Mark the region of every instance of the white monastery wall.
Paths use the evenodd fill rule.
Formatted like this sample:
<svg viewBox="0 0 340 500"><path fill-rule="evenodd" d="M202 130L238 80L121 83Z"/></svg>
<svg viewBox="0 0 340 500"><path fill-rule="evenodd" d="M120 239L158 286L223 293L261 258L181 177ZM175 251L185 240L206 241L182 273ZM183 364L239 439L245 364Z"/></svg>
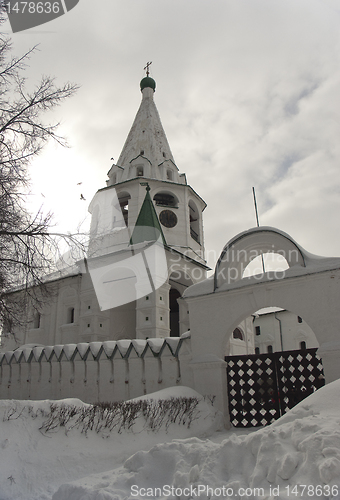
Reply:
<svg viewBox="0 0 340 500"><path fill-rule="evenodd" d="M28 348L24 347L15 351L0 354L0 398L30 400L77 398L89 403L126 400L169 387L180 385L193 386L192 374L189 366L190 354L190 338L170 338L163 339L109 341L103 343L99 342Z"/></svg>

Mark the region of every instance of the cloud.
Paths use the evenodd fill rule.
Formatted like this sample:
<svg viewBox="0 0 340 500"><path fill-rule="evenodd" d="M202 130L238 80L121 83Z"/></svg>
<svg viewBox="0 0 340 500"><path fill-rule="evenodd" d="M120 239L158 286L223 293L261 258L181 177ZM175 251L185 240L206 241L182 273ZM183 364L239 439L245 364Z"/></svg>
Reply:
<svg viewBox="0 0 340 500"><path fill-rule="evenodd" d="M51 208L65 225L65 204L73 206L71 194L65 187L67 178L84 180L90 188L84 196L89 200L96 190L104 186L111 157L118 158L140 102L139 81L144 75L143 68L148 60L152 60L151 72L157 83L155 99L174 157L181 172L186 172L189 184L209 203L204 215L206 247L217 255L228 240L237 233L255 225L251 187L256 186L261 224L275 226L290 233L304 247L314 253L340 255L339 223L334 214L339 212L339 80L340 12L337 0L286 0L280 3L269 0L215 0L211 3L204 0L126 0L122 2L103 0L96 6L89 0L83 0L69 14L47 25L45 33L23 33L14 39L16 53L40 41L40 52L32 58L28 74L31 79L42 73L56 74L59 81L72 80L82 85L78 95L58 109L54 117L62 119L64 130L74 148L65 153L54 153L51 160L49 148L39 162L46 164L43 181L38 165L32 167L33 182L39 183L38 193L48 190L53 178L53 188L65 193L63 205L54 196ZM79 216L78 207L73 214Z"/></svg>

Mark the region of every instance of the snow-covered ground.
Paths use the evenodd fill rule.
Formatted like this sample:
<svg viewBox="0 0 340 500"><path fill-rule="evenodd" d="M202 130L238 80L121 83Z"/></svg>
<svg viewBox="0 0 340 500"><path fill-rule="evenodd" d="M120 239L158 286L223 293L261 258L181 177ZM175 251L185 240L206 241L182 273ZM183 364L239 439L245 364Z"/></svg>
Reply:
<svg viewBox="0 0 340 500"><path fill-rule="evenodd" d="M174 423L166 429L165 424L155 432L146 429L144 417L139 417L130 429L120 431L103 429L83 432L81 427L72 427L72 420L47 432L40 428L48 417L51 402L22 402L0 401L0 500L120 500L150 498L188 499L192 498L211 499L223 498L238 499L242 498L264 500L305 498L340 499L338 492L340 482L340 380L326 386L303 401L275 423L259 430L218 430L221 426L221 417L207 401L202 400L195 409L191 425ZM174 388L147 396L155 400L176 397L196 397L197 393L187 388ZM77 400L65 400L61 403L82 407L88 406Z"/></svg>

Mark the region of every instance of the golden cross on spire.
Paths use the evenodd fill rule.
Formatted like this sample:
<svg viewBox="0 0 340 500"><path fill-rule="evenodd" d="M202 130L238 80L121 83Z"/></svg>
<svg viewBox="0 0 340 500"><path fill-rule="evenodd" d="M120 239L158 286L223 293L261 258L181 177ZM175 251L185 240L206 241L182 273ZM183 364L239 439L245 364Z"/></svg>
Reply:
<svg viewBox="0 0 340 500"><path fill-rule="evenodd" d="M146 70L147 78L149 75L149 68L152 63L152 60L151 62L147 62L146 67L145 65L144 70Z"/></svg>

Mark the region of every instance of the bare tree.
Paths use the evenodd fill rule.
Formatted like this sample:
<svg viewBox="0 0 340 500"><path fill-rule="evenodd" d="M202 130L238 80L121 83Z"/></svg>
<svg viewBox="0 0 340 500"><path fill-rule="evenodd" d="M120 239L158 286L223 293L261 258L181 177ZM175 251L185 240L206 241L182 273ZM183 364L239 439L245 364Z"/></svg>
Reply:
<svg viewBox="0 0 340 500"><path fill-rule="evenodd" d="M33 91L28 91L24 74L30 57L36 48L31 49L20 57L11 57L11 42L7 37L0 34L0 324L14 325L19 319L18 312L24 307L28 295L37 299L34 291L39 287L39 297L42 296L40 287L43 283L43 276L52 269L53 261L51 250L56 244L55 235L50 233L51 214L43 215L40 211L33 217L24 205L30 182L28 168L30 163L40 152L47 141L51 139L65 146L65 140L56 133L59 124L48 124L42 119L46 112L53 109L75 93L77 86L68 82L61 87L57 85L54 78L43 76ZM23 292L13 300L12 289L19 286ZM0 25L5 14L0 11ZM65 236L73 242L72 237Z"/></svg>

